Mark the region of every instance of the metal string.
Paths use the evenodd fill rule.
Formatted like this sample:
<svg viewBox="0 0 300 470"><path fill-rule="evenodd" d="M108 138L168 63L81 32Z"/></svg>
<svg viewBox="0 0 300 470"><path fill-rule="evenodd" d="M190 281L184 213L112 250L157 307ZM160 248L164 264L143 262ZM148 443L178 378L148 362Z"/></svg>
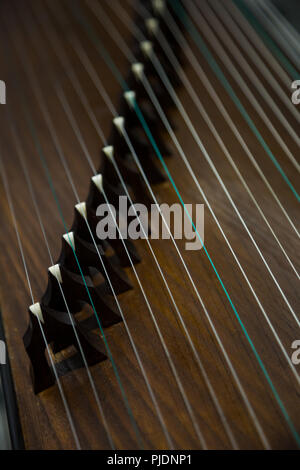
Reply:
<svg viewBox="0 0 300 470"><path fill-rule="evenodd" d="M203 448L206 449L206 443L198 424L182 383L168 349L163 336L161 332L155 316L135 267L118 226L109 205L108 206L110 211L126 252L128 256L133 271L135 275L151 317L163 348L170 367L189 415L193 424L196 434ZM59 96L60 100L77 138L86 157L88 151L81 133L78 126L75 121L74 117L65 97L59 90ZM108 203L104 190L101 190L107 203ZM131 143L128 139L127 144Z"/></svg>
<svg viewBox="0 0 300 470"><path fill-rule="evenodd" d="M230 440L234 448L237 448L237 444L233 436L224 413L221 408L218 400L203 365L183 319L163 273L156 256L150 244L141 220L134 206L132 206L138 220L141 226L142 231L158 269L161 275L178 317L186 335L198 366L199 367L211 396L213 402L216 407L224 426ZM60 92L60 97L65 111L74 125L72 125L74 132L80 134L79 128L74 121L74 116L72 116L71 109L64 96ZM122 185L131 204L133 204L129 194L116 162L112 156L112 161Z"/></svg>
<svg viewBox="0 0 300 470"><path fill-rule="evenodd" d="M154 252L148 239L142 223L133 205L133 207L136 215L141 225L142 230L157 267L164 282L178 317L187 337L197 363L203 375L213 401L216 407L222 421L231 443L234 448L237 448L237 444L228 425L228 424L214 391L209 381L208 377L188 331L172 294ZM101 129L98 133L99 127L96 118L91 109L90 108L88 114L93 124L97 123L95 128L100 138L105 145L107 144L106 140L103 140L103 133ZM130 197L124 181L114 158L111 158L119 178L129 200L132 205L132 201ZM73 38L71 38L74 48L83 61L85 58L84 53L79 42ZM70 74L70 78L77 80L74 70L69 61L64 61L65 68L72 71ZM64 107L69 109L69 105L65 102L65 98L61 97L64 103ZM70 117L74 126L74 119L71 115ZM113 104L107 103L111 109ZM60 47L59 50L60 56L62 51ZM94 71L89 66L90 72ZM86 61L87 66L91 65ZM60 46L57 42L55 46ZM115 111L112 115L116 115ZM99 84L97 80L98 88Z"/></svg>
<svg viewBox="0 0 300 470"><path fill-rule="evenodd" d="M94 245L96 249L103 268L108 279L108 282L114 296L117 305L121 315L133 349L135 354L148 390L156 410L157 414L165 435L167 441L170 448L174 448L174 444L167 429L167 428L150 383L139 354L136 347L132 336L120 305L100 254L87 220L86 220ZM80 142L80 144L89 163L95 175L96 171L86 147L83 139L80 133L73 115L70 113L70 109L62 89L60 89L58 93L62 104L71 122L71 125L78 135ZM44 117L46 118L47 124L51 124L52 134L55 138L56 143L59 143L50 117L45 105L45 103L35 76L33 75L33 71L31 71L30 78L30 82L34 84L34 88L39 90L39 101L43 111ZM66 172L72 187L75 188L69 168L62 152L59 154L63 158L64 168L68 170ZM100 136L104 135L98 124L96 129L100 129ZM74 71L71 72L72 80L75 76ZM86 104L87 101L84 95L81 96ZM96 122L94 115L93 122ZM89 115L91 116L91 109ZM77 193L75 190L75 197ZM80 89L77 87L77 91ZM77 84L79 84L78 79Z"/></svg>
<svg viewBox="0 0 300 470"><path fill-rule="evenodd" d="M54 260L50 248L45 229L40 212L36 196L32 185L31 180L27 166L25 155L18 136L15 126L10 117L10 126L11 132L19 160L22 167L29 191L36 213L44 239L48 252L51 264L54 265ZM99 395L96 389L95 383L86 359L78 333L66 299L64 294L63 287L57 278L57 282L67 310L79 349L88 377L96 402L107 436L111 448L115 451L115 446L112 437L104 412L103 408L101 404Z"/></svg>
<svg viewBox="0 0 300 470"><path fill-rule="evenodd" d="M300 171L300 166L299 164L281 137L264 110L241 76L218 39L216 37L212 30L207 23L209 21L235 59L243 68L247 77L249 77L261 96L263 97L286 130L299 147L300 139L273 99L263 86L255 73L243 56L215 14L206 2L204 11L202 5L198 3L203 15L200 21L199 15L199 24L201 20L202 29L212 46L226 66L229 72L240 87L260 116L272 134L286 154L291 162L298 171ZM287 102L296 115L297 122L300 122L300 116L289 98L279 89ZM220 14L224 22L226 19L226 11L221 10ZM206 24L203 18L206 15ZM277 86L278 84L270 74ZM256 62L259 66L259 61Z"/></svg>
<svg viewBox="0 0 300 470"><path fill-rule="evenodd" d="M157 99L149 82L143 74L143 82L145 87L169 134L185 164L203 198L214 218L245 279L258 304L288 363L298 383L300 383L300 380L297 372L282 344L280 339L254 290L235 253L232 247L224 233L206 197L204 192L193 171L186 156L173 131L170 124ZM261 257L276 285L282 291L256 243L251 234L230 195L222 179L216 169L189 118L175 91L167 77L156 55L154 53L150 58L160 77L168 90L185 122L209 164L231 203L233 207ZM107 29L114 40L114 30L110 24ZM120 38L116 38L116 42L119 46L121 50L123 50ZM294 311L290 309L298 325L300 325ZM105 19L105 13L101 12L102 19ZM171 52L169 49L165 51L168 56ZM180 75L182 76L183 70L179 68ZM192 98L197 99L195 91ZM162 38L158 37L159 41Z"/></svg>
<svg viewBox="0 0 300 470"><path fill-rule="evenodd" d="M27 281L31 299L33 305L35 302L33 292L30 280L26 261L19 231L13 204L11 197L8 181L2 160L2 156L0 156L0 164L1 174L6 195L12 219L13 225L15 230L22 261ZM63 404L67 417L71 430L75 443L77 449L80 450L81 448L77 433L67 400L60 380L57 372L43 328L42 323L37 315L37 319L41 332L41 333L50 362L56 381Z"/></svg>
<svg viewBox="0 0 300 470"><path fill-rule="evenodd" d="M300 197L296 190L291 183L286 174L278 162L276 158L265 141L236 94L207 47L199 33L198 30L188 18L186 11L181 7L177 1L174 1L172 6L178 16L202 53L217 77L224 87L234 103L261 145L272 162L298 201L300 201ZM199 24L199 10L192 3L182 0L188 11L194 18L197 24Z"/></svg>
<svg viewBox="0 0 300 470"><path fill-rule="evenodd" d="M285 408L266 370L264 365L253 344L229 296L222 281L215 268L212 262L210 256L209 258L213 267L230 302L247 338L258 361L261 367L277 401L286 420L289 425L292 432L295 438L299 443L299 437L290 418L287 413ZM154 147L156 147L156 151L162 162L163 159L157 147L149 129L144 121L145 128L147 133L151 140ZM105 54L101 53L104 47L102 43L100 49L99 45L100 41L98 39L96 42L96 47L98 51L102 57L107 60L107 52L105 49ZM110 57L108 65L114 70L115 66L113 62ZM141 114L137 105L134 106L139 116L141 121L143 120ZM81 22L86 28L86 21L82 20L81 16ZM95 38L95 33L90 33L93 38ZM123 78L120 83L124 85ZM119 72L117 75L117 79L119 79ZM173 181L172 183L174 187L176 187ZM209 256L206 249L204 247L206 253ZM165 163L164 167L167 171ZM179 198L180 196L179 192L178 194ZM182 202L183 206L185 204ZM197 229L194 227L195 231ZM91 42L95 42L94 40ZM198 236L200 238L199 233Z"/></svg>
<svg viewBox="0 0 300 470"><path fill-rule="evenodd" d="M256 51L257 49L264 60L261 65L259 62L260 71L265 62L278 76L284 85L285 89L290 91L291 79L284 69L265 45L255 29L251 25L237 7L232 0L226 0L226 2L222 2L222 6L228 11L235 22L232 32L234 36L236 26L241 34L239 41L240 45L248 52L250 57L255 57L255 61L260 59ZM252 56L252 50L254 50L255 56ZM266 68L267 72L269 70L267 66ZM272 78L273 74L271 74Z"/></svg>
<svg viewBox="0 0 300 470"><path fill-rule="evenodd" d="M154 314L148 299L135 267L125 243L121 232L111 209L106 196L104 189L102 189L102 192L109 210L117 229L119 235L123 243L124 248L131 264L132 269L135 275L143 296L152 320L154 324L165 353L176 382L179 389L198 438L201 443L203 448L206 448L206 444L203 436L197 423L191 406L175 366L165 342ZM87 148L82 135L77 124L76 123L70 107L65 97L60 90L58 93L63 107L75 134L86 157Z"/></svg>
<svg viewBox="0 0 300 470"><path fill-rule="evenodd" d="M257 67L262 74L284 104L298 121L300 118L296 108L293 104L290 98L286 96L277 80L276 79L266 66L264 62L260 57L258 53L245 36L245 32L236 24L227 11L224 4L220 2L217 4L210 1L211 6L218 14L228 29L245 53L248 54L252 61ZM289 92L291 89L291 82L288 77L285 81L286 86L288 83ZM239 56L243 57L243 56L238 49ZM299 140L297 136L297 141L299 146ZM287 91L287 85L285 90ZM288 151L284 149L286 153Z"/></svg>
<svg viewBox="0 0 300 470"><path fill-rule="evenodd" d="M202 442L202 446L206 449L206 444L198 425L195 420L194 414L191 407L186 395L184 388L180 380L177 372L173 362L170 356L165 343L162 336L150 305L141 284L134 266L132 262L132 268L137 276L137 280L140 285L142 291L144 295L145 300L148 307L152 319L155 323L156 328L164 349L172 371L186 406L188 412L199 440ZM75 121L72 115L71 110L66 101L63 97L62 103L65 110L66 111L74 131L79 138L78 139L81 145L83 139L77 124L74 127ZM127 142L128 146L131 146L131 153L134 152L135 153L131 143L127 134L123 136ZM76 42L76 52L81 51L81 46L80 48L77 40ZM84 144L84 154L86 154L87 149ZM127 252L127 249L124 243L125 248ZM61 93L60 94L60 98L62 98ZM135 155L136 159L137 157L136 153ZM107 99L107 93L106 96L106 101Z"/></svg>
<svg viewBox="0 0 300 470"><path fill-rule="evenodd" d="M112 364L113 369L119 385L124 402L140 447L142 447L142 439L131 409L124 389L119 374L117 367L111 353L103 328L96 310L84 276L71 239L70 238L60 204L54 187L52 178L47 165L39 140L37 136L36 129L26 106L24 103L24 97L20 94L21 99L23 106L23 111L35 145L38 154L40 158L46 175L53 195L56 203L66 232L68 236L68 240L74 255L82 278L89 297L90 303L94 312L105 346L107 353ZM22 54L19 55L22 61ZM25 61L22 65L26 65Z"/></svg>
<svg viewBox="0 0 300 470"><path fill-rule="evenodd" d="M277 43L284 52L290 59L293 63L298 64L300 59L299 49L299 45L293 38L292 45L290 39L291 39L290 35L285 34L286 29L282 27L283 25L281 21L279 21L278 16L272 12L267 3L263 4L262 2L258 1L254 2L250 2L246 0L246 2L251 9L255 14L261 23L264 27Z"/></svg>
<svg viewBox="0 0 300 470"><path fill-rule="evenodd" d="M176 41L180 44L197 75L200 79L226 121L256 170L259 174L274 199L298 237L300 239L300 234L279 199L260 167L236 126L224 106L222 102L207 78L195 55L193 53L186 40L170 14L167 8L165 8L163 18L173 35Z"/></svg>
<svg viewBox="0 0 300 470"><path fill-rule="evenodd" d="M299 385L300 380L296 370L291 362L289 357L282 344L280 339L263 307L260 302L240 264L229 244L230 249L242 272L266 320L287 362L290 367L293 374ZM145 88L146 87L151 99L159 113L168 131L180 154L188 164L187 160L179 143L166 117L161 108L157 99L153 93L152 88L147 80ZM173 91L170 93L172 97L176 97L175 101L180 111L183 110L182 106L177 97L176 94L169 81L164 80L165 74L162 79L168 89ZM207 200L200 186L196 183L199 190L204 198L207 205L211 209ZM161 75L161 66L156 67L157 63L156 64L151 56L152 62ZM113 34L113 30L110 28L111 37ZM191 122L189 120L188 126L191 126ZM192 176L195 182L195 177L193 173ZM218 221L214 217L218 225L219 226ZM219 227L221 231L223 235L223 232L220 227ZM167 51L167 55L170 53ZM157 59L155 56L155 62ZM280 401L279 404L283 404ZM204 150L201 148L202 152ZM191 133L194 135L194 132ZM122 46L118 45L122 48Z"/></svg>
<svg viewBox="0 0 300 470"><path fill-rule="evenodd" d="M239 385L239 390L243 397L243 399L247 405L247 408L255 424L256 429L266 449L270 447L268 442L247 397L241 385L233 367L214 326L209 316L208 315L208 320L213 331L221 348L227 363L236 381ZM178 191L159 151L148 127L136 103L135 104L135 109L140 120L141 121L150 141L154 148L159 158L162 163L169 178L172 183L183 206L184 204ZM206 250L206 253L213 267L231 305L235 313L252 348L254 347L241 321L220 277L219 276ZM178 248L175 241L170 233L171 238L173 242L181 261L183 264L193 288L195 291L199 301L202 303L202 300ZM149 183L146 177L138 166L146 183L148 189L154 200L156 200ZM97 47L98 52L102 55L104 45L102 43L100 48ZM122 79L120 79L120 74L118 74L116 79L121 80L125 88L125 86ZM255 349L253 349L259 362L260 360ZM191 219L190 220L196 233L197 231ZM166 228L169 230L168 226L163 218ZM114 71L114 65L109 64ZM260 364L264 371L265 370L263 364ZM99 41L96 45L100 46ZM198 235L199 239L201 239L198 233ZM93 39L95 36L93 33ZM189 214L187 214L189 218Z"/></svg>
<svg viewBox="0 0 300 470"><path fill-rule="evenodd" d="M209 164L234 208L248 234L269 272L276 285L279 289L281 294L285 297L276 279L240 214L230 196L228 191L214 165L201 142L199 137L175 91L173 88L155 54L151 54L150 58L165 85L178 108L182 116ZM166 39L160 30L157 36L164 51L168 57L174 68L185 85L187 90L192 98L199 111L206 116L206 120L209 120L206 112L195 91L175 56L168 44ZM206 198L194 173L163 111L147 78L143 74L144 85L155 107L159 113L170 135L186 165L192 177L203 197ZM299 321L294 311L290 309L299 327ZM288 259L298 278L300 277L288 257ZM284 349L283 350L289 364L292 364ZM257 299L256 295L248 281L247 283ZM110 33L113 34L114 30L110 28ZM209 121L211 127L213 122ZM214 217L218 225L216 218ZM219 141L221 140L219 136Z"/></svg>
<svg viewBox="0 0 300 470"><path fill-rule="evenodd" d="M299 73L291 63L282 51L273 40L259 22L256 17L249 8L243 1L239 0L233 0L234 3L247 19L256 32L262 39L263 41L281 64L286 70L289 74L295 80L299 77Z"/></svg>
<svg viewBox="0 0 300 470"><path fill-rule="evenodd" d="M299 275L296 269L275 233L249 187L236 165L228 150L207 113L203 105L199 99L179 62L168 43L165 36L160 29L155 34L159 37L160 43L173 67L177 72L183 83L185 83L187 90L192 98L194 103L216 139L223 151L227 159L234 170L245 189L251 198L256 207L269 229L287 260L299 280ZM125 16L125 11L120 9L122 14L124 13L124 22L126 19L129 26L130 24L130 18ZM140 41L145 40L140 30L140 34L138 37ZM146 11L144 16L147 16Z"/></svg>

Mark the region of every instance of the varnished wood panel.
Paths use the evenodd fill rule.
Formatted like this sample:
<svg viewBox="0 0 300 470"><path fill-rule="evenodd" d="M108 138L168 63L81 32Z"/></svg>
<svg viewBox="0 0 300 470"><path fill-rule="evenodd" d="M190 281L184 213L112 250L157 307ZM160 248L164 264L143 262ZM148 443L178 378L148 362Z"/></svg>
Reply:
<svg viewBox="0 0 300 470"><path fill-rule="evenodd" d="M12 42L12 37L19 42L38 75L80 198L86 198L91 171L55 93L48 70L41 66L35 47L39 48L47 58L49 70L54 68L57 79L64 87L95 165L99 166L101 143L34 16L30 35L24 33L24 24L46 6L44 0L1 2L1 77L7 83L7 103L20 134L23 148L53 257L58 258L64 228L40 160L27 126L15 88L17 76L33 117L67 226L71 227L75 198ZM22 338L28 321L27 309L31 301L4 190L0 184L0 197L2 220L0 236L1 298L7 341L25 440L27 449L72 449L75 445L57 387L53 387L37 396L33 394ZM296 444L204 251L185 251L183 242L178 241L178 245L272 448L294 448ZM261 448L261 443L171 241L155 239L152 244L203 363L240 448ZM177 112L173 111L171 116L176 126L176 133L210 202L252 285L281 339L287 354L292 355L291 343L299 337L297 325L220 186ZM205 245L256 348L288 412L299 431L300 414L299 395L295 380L260 310L211 215L205 206ZM145 241L135 243L143 260L136 268L209 448L228 449L230 445L174 311ZM181 448L200 448L198 442L132 270L127 269L134 289L118 297L176 447ZM294 310L299 309L299 292L296 277L206 125L183 88L179 94L224 182ZM5 106L1 106L1 155L8 178L35 300L39 300L46 287L49 257L9 129ZM223 140L295 266L299 269L299 241L198 78L186 63L185 69ZM124 327L121 323L105 331L108 342L146 448L166 448L167 445ZM109 448L85 370L77 370L63 378L62 382L82 447L88 449ZM70 23L62 32L51 18L51 24L58 29L90 104L108 138L112 117L68 44L68 39L74 31L81 40L113 101L117 105L120 92L119 85L72 17L67 2L58 2L67 8ZM191 43L206 74L295 224L299 227L298 203L203 58ZM137 443L110 362L106 361L91 369L116 446L120 449L137 448ZM299 188L299 176L252 106L226 73L229 81L294 186ZM203 203L184 165L169 138L165 135L166 142L172 150L173 157L166 161L185 203ZM130 65L116 46L105 34L91 15L86 13L124 76ZM178 201L170 182L153 188L158 200L170 204ZM273 114L268 108L268 114L297 158L299 150ZM118 18L117 1L114 16L102 0L102 4L129 43L132 39ZM250 89L257 95L247 77L243 76ZM287 114L290 123L297 129L296 121ZM276 99L268 83L264 83L271 95Z"/></svg>

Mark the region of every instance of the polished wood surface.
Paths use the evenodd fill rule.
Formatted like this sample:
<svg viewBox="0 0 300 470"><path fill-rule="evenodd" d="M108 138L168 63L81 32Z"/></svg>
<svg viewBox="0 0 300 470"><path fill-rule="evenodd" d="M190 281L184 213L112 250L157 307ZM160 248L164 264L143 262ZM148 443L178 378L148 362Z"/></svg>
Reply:
<svg viewBox="0 0 300 470"><path fill-rule="evenodd" d="M72 224L75 198L13 43L13 38L33 66L38 77L81 200L86 198L92 173L56 95L49 71L54 69L57 82L62 83L96 168L100 162L101 143L36 19L41 9L47 9L52 27L58 30L90 104L108 138L112 117L69 45L67 39L75 33L82 42L113 102L117 105L120 93L120 86L72 16L68 2L57 2L57 12L62 7L67 11L69 22L63 30L50 14L44 0L1 1L1 77L7 85L7 105L0 107L1 125L0 131L1 155L8 179L35 300L39 301L46 288L49 257L8 125L7 106L17 127L52 254L58 259L64 227L20 104L20 96L15 89L17 76L34 122L67 226ZM34 396L28 370L29 365L22 340L28 321L27 309L31 301L5 193L1 183L0 198L2 221L0 234L1 302L6 334L26 448L31 449L74 449L75 445L57 386ZM276 401L204 251L185 251L184 242L179 240L178 245L262 427L273 449L295 448L296 444ZM151 242L234 435L240 448L259 449L263 446L259 438L177 254L170 240L153 240ZM288 355L292 354L291 343L300 336L295 321L221 188L178 113L175 109L170 115L176 126L176 134L224 230L281 340ZM300 420L299 393L296 382L260 310L209 211L205 205L205 245L256 348L298 432ZM199 425L210 449L227 449L231 447L214 406L145 241L135 242L143 261L136 268L182 381ZM200 448L199 443L163 351L132 269L126 269L134 288L118 297L176 448ZM293 309L299 311L299 290L296 276L185 90L181 88L178 93L211 157ZM273 199L198 78L186 62L185 70L228 149L293 263L299 269L299 240ZM167 445L123 324L119 323L105 332L132 410L146 448L165 449ZM61 379L82 448L95 449L109 446L85 370L80 368ZM198 59L215 89L294 223L299 229L299 209L297 201L199 52L191 42ZM130 449L139 447L111 366L109 359L91 369L110 429L117 448ZM216 58L224 73L294 186L299 188L299 176L261 119ZM203 202L171 140L165 135L165 140L172 150L172 156L166 162L185 203ZM116 46L107 36L82 2L83 9L125 77L130 65ZM299 150L271 110L262 101L240 66L236 64L245 80L297 158ZM171 204L179 201L170 182L152 187L159 201ZM132 38L119 19L116 1L115 13L101 0L103 6L128 43L132 45ZM298 125L291 114L282 109L295 131ZM47 58L49 70L42 65L37 50ZM263 83L273 98L277 99L268 83ZM24 24L30 24L30 35L26 30ZM262 81L260 71L251 64Z"/></svg>

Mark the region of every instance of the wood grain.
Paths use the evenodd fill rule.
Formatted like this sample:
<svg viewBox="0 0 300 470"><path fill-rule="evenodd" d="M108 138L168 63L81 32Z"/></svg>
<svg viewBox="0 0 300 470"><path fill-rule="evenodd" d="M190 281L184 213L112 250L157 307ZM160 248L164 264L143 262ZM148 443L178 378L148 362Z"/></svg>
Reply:
<svg viewBox="0 0 300 470"><path fill-rule="evenodd" d="M28 104L67 226L72 224L75 198L11 38L18 42L37 73L80 198L85 200L92 173L56 96L49 71L54 69L58 84L62 83L94 163L98 168L102 144L36 20L39 11L47 6L44 0L1 1L1 77L7 85L7 106L0 106L1 126L1 153L8 179L35 300L39 301L46 288L49 257L8 125L6 107L9 107L18 130L52 254L56 260L60 252L61 236L65 230L42 165L24 117L15 78L22 84L19 90ZM4 190L0 184L0 197L2 220L0 236L1 298L7 340L26 445L27 449L73 449L75 445L57 387L53 387L37 396L33 394L22 338L28 322L27 308L31 301ZM178 241L181 252L272 448L295 448L296 444L276 401L204 251L185 251L183 241ZM152 240L152 244L176 301L240 448L261 449L261 442L172 243L167 240ZM262 303L288 354L292 354L291 343L300 336L296 323L221 188L176 110L170 114L176 125L176 133L206 194L256 293ZM298 432L300 420L299 393L295 380L261 312L210 213L205 206L205 245L256 348ZM143 261L136 268L188 396L209 449L229 449L230 444L162 282L145 241L135 242ZM199 444L132 270L126 270L135 289L118 297L176 448L199 448ZM185 90L181 88L179 95L194 123L200 136L256 241L295 311L299 310L299 291L296 277L259 214ZM295 266L299 270L299 241L198 78L186 63L185 70L229 151ZM167 445L123 324L119 323L105 332L146 449L164 449ZM107 138L111 127L111 115L68 44L68 38L75 33L82 42L113 102L117 105L121 88L71 15L68 2L60 2L68 13L69 24L62 31L51 16L51 25L58 30L91 106ZM86 374L82 368L62 378L62 382L82 447L87 449L110 448ZM197 49L195 53L215 89L294 223L299 229L299 208L295 198ZM134 449L138 446L110 361L105 361L91 369L112 435L118 449ZM229 81L293 185L299 188L299 176L252 106L224 70ZM165 160L185 203L203 202L174 146L165 133L166 142L172 150L172 158ZM119 50L105 34L82 2L82 7L123 75L129 70L129 64ZM171 204L179 201L170 183L152 187L159 201ZM272 111L266 112L296 157L299 151ZM115 15L100 1L129 44L133 40L117 17L118 9L116 1ZM35 25L30 34L25 33L24 25L33 15ZM47 58L49 70L41 65L36 48ZM236 64L255 97L260 98L241 68ZM286 112L287 119L297 130L297 122ZM263 82L275 100L270 84ZM255 73L262 78L254 64Z"/></svg>

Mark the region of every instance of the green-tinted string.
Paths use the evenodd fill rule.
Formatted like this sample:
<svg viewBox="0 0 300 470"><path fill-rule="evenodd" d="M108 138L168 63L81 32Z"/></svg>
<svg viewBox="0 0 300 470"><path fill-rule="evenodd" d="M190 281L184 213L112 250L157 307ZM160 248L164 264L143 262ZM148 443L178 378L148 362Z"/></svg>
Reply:
<svg viewBox="0 0 300 470"><path fill-rule="evenodd" d="M300 437L296 430L274 385L265 367L263 362L250 337L222 280L208 252L188 211L177 187L171 175L163 157L147 124L140 108L135 100L133 100L134 108L138 118L150 142L170 181L176 193L178 198L184 209L199 239L211 265L224 292L243 331L248 342L270 387L273 394L292 433L299 448L300 448ZM121 75L109 53L97 36L97 35L91 26L81 14L79 14L77 9L76 17L83 26L99 54L103 57L109 67L122 88L126 91L129 90L128 85ZM117 68L118 73L114 73Z"/></svg>
<svg viewBox="0 0 300 470"><path fill-rule="evenodd" d="M217 63L214 59L208 48L197 30L188 17L187 13L179 3L178 0L174 0L169 3L172 5L173 9L193 39L197 46L220 81L251 129L266 152L269 157L296 198L299 203L300 201L300 197L277 160L268 146L252 120L231 86Z"/></svg>
<svg viewBox="0 0 300 470"><path fill-rule="evenodd" d="M111 362L124 402L138 441L140 448L143 448L143 443L137 424L135 420L125 391L119 374L118 369L114 360L107 341L104 331L97 313L88 287L83 273L77 256L70 237L69 233L57 195L49 169L45 158L32 120L23 101L23 110L36 148L44 169L48 182L56 204L66 232L74 255L90 301L93 310L102 336L108 356Z"/></svg>
<svg viewBox="0 0 300 470"><path fill-rule="evenodd" d="M252 26L277 59L282 65L293 79L294 80L299 79L299 73L291 63L282 51L277 45L274 41L269 35L249 8L245 4L242 0L233 0L233 1L247 19Z"/></svg>
<svg viewBox="0 0 300 470"><path fill-rule="evenodd" d="M18 96L20 97L24 114L32 136L36 148L44 169L49 185L57 206L61 218L64 226L65 231L68 235L70 245L74 255L89 298L104 342L107 353L112 365L124 402L126 408L135 433L140 448L143 449L143 441L138 428L137 424L135 420L125 391L115 362L109 347L107 340L90 294L89 290L73 245L69 235L69 233L62 211L48 166L47 165L35 128L33 121L27 109L25 99L23 95L20 91L19 82L18 78L15 78L15 88L18 92ZM6 53L6 59L11 61L9 54Z"/></svg>
<svg viewBox="0 0 300 470"><path fill-rule="evenodd" d="M186 207L177 187L159 150L156 143L137 103L135 103L135 110L140 121L159 159L162 164L175 191L200 241L207 256L231 306L238 321L246 337L257 360L267 380L277 402L280 407L285 418L293 434L298 446L300 447L300 437L295 428L273 383L265 367L263 362L254 345L248 333L224 284L197 230Z"/></svg>

